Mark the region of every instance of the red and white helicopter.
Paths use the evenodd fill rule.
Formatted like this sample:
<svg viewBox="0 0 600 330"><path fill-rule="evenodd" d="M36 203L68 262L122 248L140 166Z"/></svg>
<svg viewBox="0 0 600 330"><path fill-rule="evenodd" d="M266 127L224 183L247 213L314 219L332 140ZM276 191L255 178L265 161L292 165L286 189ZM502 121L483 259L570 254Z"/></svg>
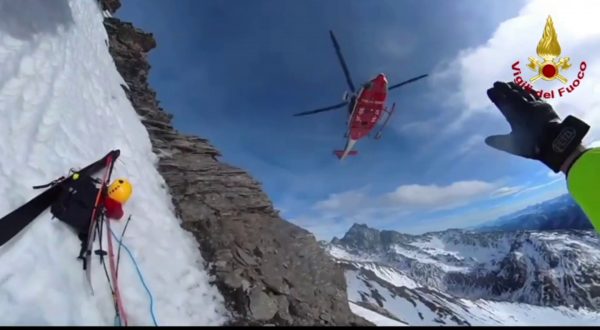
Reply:
<svg viewBox="0 0 600 330"><path fill-rule="evenodd" d="M371 80L361 86L360 90L356 92L355 88L348 69L343 57L338 43L332 31L329 32L338 57L345 75L351 93L344 92L343 102L335 105L295 114L294 116L303 116L338 109L347 105L348 113L347 123L348 125L344 138L348 138L344 150L337 150L333 153L341 160L350 155L356 155L357 151L352 149L358 140L368 135L376 125L384 111L388 114L381 128L375 135L375 139L381 139L382 132L395 109L395 102L389 112L385 105L388 91L419 80L428 76L427 74L422 75L388 87L388 81L385 75L381 73Z"/></svg>

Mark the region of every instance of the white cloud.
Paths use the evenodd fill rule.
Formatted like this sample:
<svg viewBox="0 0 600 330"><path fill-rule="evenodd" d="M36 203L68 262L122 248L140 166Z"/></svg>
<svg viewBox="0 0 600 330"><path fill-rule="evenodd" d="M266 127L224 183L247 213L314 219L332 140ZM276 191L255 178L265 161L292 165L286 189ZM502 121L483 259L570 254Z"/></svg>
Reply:
<svg viewBox="0 0 600 330"><path fill-rule="evenodd" d="M536 55L536 48L548 16L552 16L562 49L562 56L570 56L572 67L563 74L571 81L576 77L580 61L587 61L585 77L572 95L549 101L563 119L570 114L578 116L593 127L584 143L591 147L600 147L600 57L594 55L600 53L600 26L597 22L597 14L600 10L600 1L531 0L521 9L517 16L501 23L485 43L461 51L456 58L440 63L432 72L439 72L429 77L427 83L432 87L430 97L440 101L440 107L449 107L462 109L457 113L445 112L436 117L422 121L408 123L396 128L400 133L422 136L438 135L463 128L466 120L475 121L488 116L498 120L498 131L486 135L507 133L509 128L501 114L495 108L486 95L486 90L496 81L508 81L514 78L511 66L518 59L524 76L529 77L532 72L526 66L528 57ZM347 216L354 216L376 222L377 226L386 221L402 223L401 211L406 215L405 220L415 222L415 211L447 209L462 206L479 200L518 196L508 205L502 202L491 208L473 210L469 213L440 219L436 213L430 221L431 228L438 229L445 222L454 224L478 222L505 214L530 204L534 200L543 200L566 192L563 174L550 173L548 182L536 185L509 186L482 181L461 181L446 186L430 185L402 185L392 192L375 195L364 189L355 190L331 195L325 200L315 204L314 210L319 212L318 220L310 224L314 228L330 228L331 224L327 221ZM464 155L483 142L484 136L474 135L455 146L456 154ZM561 83L540 81L534 87L547 90L559 88ZM394 45L386 45L386 50L392 53L396 51ZM334 226L337 232L344 226L337 221ZM427 146L421 149L426 153L431 151Z"/></svg>
<svg viewBox="0 0 600 330"><path fill-rule="evenodd" d="M401 186L394 192L370 198L367 192L358 190L332 195L324 202L316 204L328 207L310 216L306 215L289 220L314 233L317 239L324 239L328 240L335 236L341 237L350 227L354 223L366 223L380 229L397 229L402 232L419 234L423 232L441 230L445 228L461 228L477 225L516 211L525 207L566 193L565 189L552 189L523 197L509 203L492 204L490 207L470 209L463 213L450 215L445 213L428 215L406 210L410 203L418 203L421 208L434 207L438 210L443 205L445 209L455 206L459 206L479 198L496 198L510 195L521 194L527 191L537 190L556 181L529 188L518 186L512 187L502 186L480 181L462 181L446 186L429 186L413 185ZM392 208L389 202L382 204L382 200L394 194L401 191ZM352 203L357 201L356 196L360 196L360 201L365 203L358 205ZM343 212L337 213L333 207L340 207ZM430 198L422 198L428 194ZM355 211L349 212L350 208ZM480 193L480 197L475 194Z"/></svg>
<svg viewBox="0 0 600 330"><path fill-rule="evenodd" d="M458 155L463 155L469 152L475 148L478 147L484 146L485 142L484 143L485 137L479 134L476 134L471 136L461 145L460 145L457 151Z"/></svg>
<svg viewBox="0 0 600 330"><path fill-rule="evenodd" d="M502 204L483 209L476 209L457 216L448 216L438 217L425 222L430 222L429 224L425 224L419 228L419 232L435 231L444 228L463 228L475 226L494 220L502 216L508 215L524 208L559 196L566 192L559 190L551 190L540 194L537 194L522 198L508 204Z"/></svg>
<svg viewBox="0 0 600 330"><path fill-rule="evenodd" d="M320 211L349 211L351 212L364 205L368 202L368 198L363 188L359 190L355 190L332 194L325 200L317 202L314 206L314 209Z"/></svg>
<svg viewBox="0 0 600 330"><path fill-rule="evenodd" d="M520 66L524 76L530 70L526 67L528 56L536 56L537 44L542 35L547 16L551 14L562 49L562 56L570 56L572 67L563 74L572 81L577 75L579 63L585 60L588 65L581 83L571 95L549 101L563 118L570 114L578 116L595 128L589 133L589 138L600 137L600 58L594 55L600 52L600 25L596 14L600 11L600 2L590 1L532 0L523 7L517 16L501 23L485 44L463 50L454 60L445 65L445 69L432 80L438 84L446 85L449 80L458 80L458 90L450 99L462 104L463 113L459 117L454 128L459 128L462 122L477 113L487 113L502 119L500 113L492 108L492 104L487 97L486 90L497 80L508 81L513 79L511 66L517 59L521 62ZM538 81L534 86L539 89L555 89L561 86L560 82Z"/></svg>
<svg viewBox="0 0 600 330"><path fill-rule="evenodd" d="M554 190L559 191L562 193L567 193L566 185L564 182L565 181L564 177L560 172L557 177L550 181L537 185L529 187L520 191L515 194L519 195L524 193L542 189L550 186L555 184L559 182L563 182L563 186L560 186L556 189Z"/></svg>
<svg viewBox="0 0 600 330"><path fill-rule="evenodd" d="M498 184L481 181L474 180L455 182L447 186L410 184L399 186L392 192L381 194L372 194L365 188L332 194L327 199L315 203L313 210L326 217L351 216L360 216L365 218L381 216L385 214L393 215L406 214L416 211L429 211L449 209L467 204L483 198L506 196L508 191L513 191L511 187L502 188Z"/></svg>
<svg viewBox="0 0 600 330"><path fill-rule="evenodd" d="M490 201L511 196L516 196L542 189L564 179L559 177L546 183L530 187L526 185L511 186L505 185L500 182L489 182L476 180L460 181L441 186L436 184L426 185L415 184L401 185L391 192L379 194L370 193L368 187L329 195L326 199L315 203L312 208L319 219L329 219L329 223L335 220L346 222L353 218L358 218L365 221L380 221L386 218L393 218L398 219L402 217L409 218L420 212L431 212L455 209L475 202L488 200ZM321 226L321 223L311 223L310 226Z"/></svg>
<svg viewBox="0 0 600 330"><path fill-rule="evenodd" d="M415 184L399 186L394 192L387 194L384 198L387 205L417 208L423 207L437 209L450 207L466 203L490 193L496 188L494 184L481 181L459 181L446 186L430 185L419 185Z"/></svg>
<svg viewBox="0 0 600 330"><path fill-rule="evenodd" d="M492 196L497 197L504 197L517 194L526 189L524 186L512 186L508 187L501 187L495 190L492 194Z"/></svg>
<svg viewBox="0 0 600 330"><path fill-rule="evenodd" d="M435 124L431 121L412 121L414 122L409 122L400 126L396 128L399 133L408 135L413 136L431 136L435 131ZM395 127L397 126L392 126Z"/></svg>

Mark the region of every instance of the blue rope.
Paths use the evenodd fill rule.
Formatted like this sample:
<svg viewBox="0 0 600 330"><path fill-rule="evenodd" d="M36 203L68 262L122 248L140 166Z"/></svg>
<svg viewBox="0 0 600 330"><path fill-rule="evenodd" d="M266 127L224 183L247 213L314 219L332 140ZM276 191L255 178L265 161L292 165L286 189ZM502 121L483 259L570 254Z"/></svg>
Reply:
<svg viewBox="0 0 600 330"><path fill-rule="evenodd" d="M130 257L135 267L142 284L147 292L150 299L150 312L153 322L155 326L158 326L154 313L153 308L154 304L153 299L153 297L148 287L145 282L142 274L136 261L128 247L123 243L122 244L122 239L117 238L111 227L110 231L113 236L126 251Z"/></svg>

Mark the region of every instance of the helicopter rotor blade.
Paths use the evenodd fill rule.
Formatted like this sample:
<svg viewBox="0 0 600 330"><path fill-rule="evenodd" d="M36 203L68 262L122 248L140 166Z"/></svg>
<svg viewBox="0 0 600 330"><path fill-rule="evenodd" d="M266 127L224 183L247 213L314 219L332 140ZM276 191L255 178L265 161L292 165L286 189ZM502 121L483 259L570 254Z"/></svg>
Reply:
<svg viewBox="0 0 600 330"><path fill-rule="evenodd" d="M333 110L340 108L348 104L348 102L344 102L335 105L323 108L321 108L314 110L299 113L292 115L295 116L301 116L319 113L321 112Z"/></svg>
<svg viewBox="0 0 600 330"><path fill-rule="evenodd" d="M348 68L341 52L341 50L333 32L333 31L330 30L330 35L336 51L336 53L340 62L346 78L348 86L353 93L355 92L355 88L349 72Z"/></svg>
<svg viewBox="0 0 600 330"><path fill-rule="evenodd" d="M416 81L426 77L429 75L427 74L425 74L405 81L388 87L388 90L394 89Z"/></svg>

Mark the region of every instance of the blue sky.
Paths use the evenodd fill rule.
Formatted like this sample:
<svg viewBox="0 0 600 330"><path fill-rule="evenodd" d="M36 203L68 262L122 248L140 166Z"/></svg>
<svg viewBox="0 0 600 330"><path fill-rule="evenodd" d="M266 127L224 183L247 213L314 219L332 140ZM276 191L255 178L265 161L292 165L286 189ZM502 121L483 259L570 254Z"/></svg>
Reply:
<svg viewBox="0 0 600 330"><path fill-rule="evenodd" d="M125 0L117 16L155 35L159 46L150 53L152 86L156 89L162 106L174 115L174 126L182 132L206 137L222 152L224 161L245 169L261 183L285 218L313 232L320 240L342 235L354 221L375 227L413 233L471 226L565 192L564 178L553 175L540 163L515 157L489 148L482 142L486 135L508 133L509 127L488 101L476 107L464 99L471 94L484 95L493 80L511 80L510 66L502 75L490 77L486 85L477 85L464 92L460 62L468 52L488 42L501 22L518 15L524 1L432 0L357 1L353 0L252 1L232 0ZM358 144L359 156L340 162L330 152L343 146L345 115L344 110L305 117L291 117L294 113L339 102L347 87L328 35L329 28L335 31L356 85L384 71L392 84L427 72L431 77L391 93L389 102L397 102L397 111L380 141L362 139ZM471 63L485 71L487 63Z"/></svg>

